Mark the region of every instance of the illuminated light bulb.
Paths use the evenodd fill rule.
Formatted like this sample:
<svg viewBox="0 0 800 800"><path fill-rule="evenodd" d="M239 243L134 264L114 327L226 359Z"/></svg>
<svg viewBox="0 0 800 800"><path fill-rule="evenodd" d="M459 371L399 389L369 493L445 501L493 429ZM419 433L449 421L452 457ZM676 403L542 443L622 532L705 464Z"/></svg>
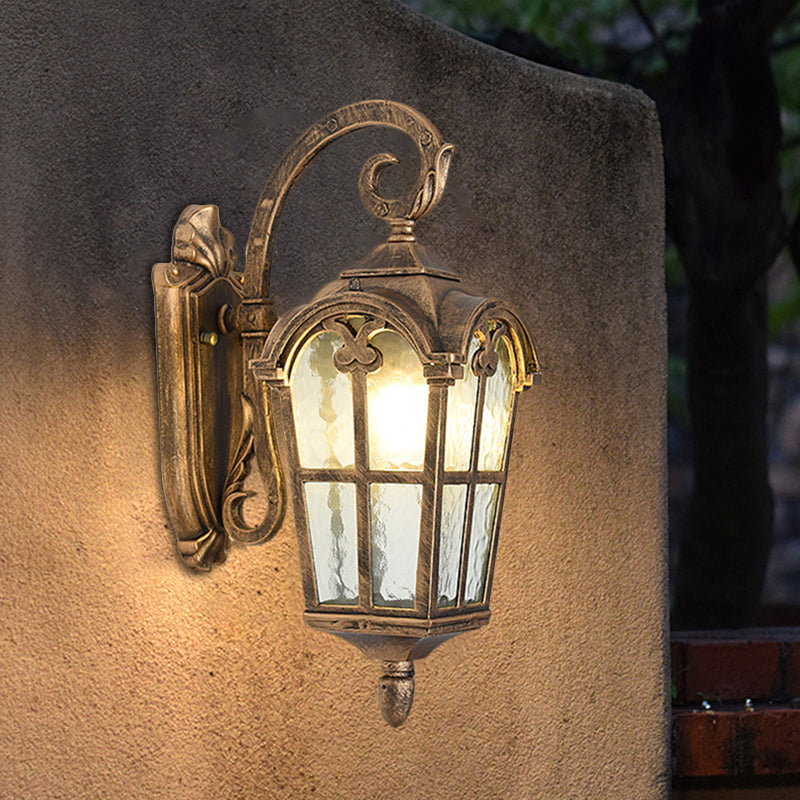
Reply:
<svg viewBox="0 0 800 800"><path fill-rule="evenodd" d="M407 340L394 331L383 329L370 338L371 345L382 354L381 368L366 375L368 436L369 442L369 465L371 469L406 470L422 470L427 429L428 387L423 372L421 361Z"/></svg>
<svg viewBox="0 0 800 800"><path fill-rule="evenodd" d="M426 384L401 383L379 386L373 395L369 410L370 440L379 444L381 461L395 468L420 468L424 452L424 441L428 407L428 393Z"/></svg>

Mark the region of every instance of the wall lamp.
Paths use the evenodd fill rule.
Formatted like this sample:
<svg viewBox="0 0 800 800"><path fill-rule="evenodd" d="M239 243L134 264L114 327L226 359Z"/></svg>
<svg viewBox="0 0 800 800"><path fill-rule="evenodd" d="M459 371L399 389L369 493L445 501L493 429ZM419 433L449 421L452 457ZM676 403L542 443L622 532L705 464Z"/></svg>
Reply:
<svg viewBox="0 0 800 800"><path fill-rule="evenodd" d="M540 371L531 340L517 315L502 301L475 296L415 240L414 223L441 199L453 149L425 116L407 106L387 101L366 101L343 107L305 131L277 165L258 202L248 240L244 270L237 270L232 234L221 226L217 206L187 206L174 228L171 263L154 265L162 470L167 506L183 562L201 572L224 560L229 541L251 544L266 540L279 529L285 510L285 475L291 485L307 625L345 638L383 666L378 693L384 718L395 727L405 722L414 696L413 662L453 635L486 625L517 396ZM390 225L388 240L319 291L313 300L276 318L268 295L275 229L289 191L313 158L333 140L370 125L399 129L415 141L422 159L418 182L406 196L390 200L380 195L380 173L399 159L385 152L368 159L361 172L358 189L366 209ZM251 469L255 457L262 482L263 515L253 522L245 502L253 496ZM281 469L277 433L287 470Z"/></svg>

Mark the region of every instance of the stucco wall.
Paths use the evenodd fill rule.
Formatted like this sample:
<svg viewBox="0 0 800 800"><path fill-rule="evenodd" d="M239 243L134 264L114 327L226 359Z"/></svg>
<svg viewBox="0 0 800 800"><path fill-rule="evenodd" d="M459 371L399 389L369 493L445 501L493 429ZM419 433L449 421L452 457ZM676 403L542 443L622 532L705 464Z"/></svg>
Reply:
<svg viewBox="0 0 800 800"><path fill-rule="evenodd" d="M0 33L0 160L2 264L0 375L0 664L0 796L7 800L34 798L433 798L662 799L668 792L664 702L664 424L665 328L662 270L662 181L659 135L653 106L640 93L521 62L454 34L387 0L247 0L234 4L145 0L118 10L110 2L29 0L5 5ZM341 105L376 96L418 106L457 147L447 194L436 212L418 226L421 240L479 289L512 298L537 342L546 376L520 403L489 627L453 639L417 665L417 697L406 727L393 731L382 721L374 694L378 668L345 642L304 628L291 518L272 542L249 550L234 547L225 565L206 577L189 574L177 560L160 488L150 266L168 257L171 228L185 204L215 202L242 249L254 203L275 161L306 125ZM281 309L301 299L376 241L381 226L363 213L355 188L359 167L386 139L369 133L331 147L300 181L279 231L274 285Z"/></svg>

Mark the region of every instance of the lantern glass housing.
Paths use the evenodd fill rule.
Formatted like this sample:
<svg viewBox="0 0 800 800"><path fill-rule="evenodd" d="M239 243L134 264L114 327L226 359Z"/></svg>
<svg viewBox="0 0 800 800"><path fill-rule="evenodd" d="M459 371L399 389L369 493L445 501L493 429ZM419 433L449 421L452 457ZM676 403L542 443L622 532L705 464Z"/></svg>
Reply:
<svg viewBox="0 0 800 800"><path fill-rule="evenodd" d="M368 598L371 610L414 609L418 582L434 572L433 565L420 564L420 540L423 554L437 552L435 590L423 610L427 613L484 603L498 507L505 481L503 471L515 394L515 368L507 335L495 337L496 369L480 376L473 367L483 339L477 331L471 336L463 375L443 391L445 430L427 416L438 407L428 396L433 389L426 381L420 356L401 334L384 325L366 338L375 361L359 369L337 366L337 355L345 345L345 336L354 339L367 320L360 314L343 318L346 333L321 328L307 336L287 377L294 419L295 448L298 461L292 471L303 476L298 497L307 523L316 597L312 606L358 606L360 593ZM359 586L358 559L359 541L368 556L369 568L363 590ZM356 443L355 408L363 413L366 441ZM428 448L431 462L443 455L442 475L424 470ZM358 507L366 508L366 530L359 531ZM441 508L440 515L422 517L423 497L426 508ZM358 478L355 467L357 452L361 455Z"/></svg>

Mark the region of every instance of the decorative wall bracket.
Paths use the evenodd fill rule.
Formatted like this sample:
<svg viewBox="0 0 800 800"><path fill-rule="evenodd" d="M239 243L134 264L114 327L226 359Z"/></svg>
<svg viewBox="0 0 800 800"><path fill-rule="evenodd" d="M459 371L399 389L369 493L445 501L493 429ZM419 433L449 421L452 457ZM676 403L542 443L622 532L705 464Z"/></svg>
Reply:
<svg viewBox="0 0 800 800"><path fill-rule="evenodd" d="M414 242L413 223L436 206L444 190L452 149L426 117L408 106L388 101L367 101L344 107L319 121L300 137L275 168L257 204L249 236L244 272L234 270L237 261L231 233L221 226L216 205L188 205L174 227L171 263L155 265L152 276L156 306L162 476L169 513L184 563L194 570L207 571L224 560L230 539L248 545L266 540L278 530L284 515L286 499L266 385L255 381L247 363L259 357L275 318L269 292L274 233L290 189L316 155L329 144L352 131L371 126L391 127L407 134L417 143L421 164L417 184L403 198L387 199L380 194L380 175L386 167L399 161L393 154L380 153L366 161L359 179L359 193L367 210L390 225L389 247L395 251ZM245 485L255 457L263 484L263 517L255 523L246 522L245 503L255 493ZM394 256L385 248L378 248L374 267Z"/></svg>
<svg viewBox="0 0 800 800"><path fill-rule="evenodd" d="M249 544L265 540L277 530L283 517L285 492L271 430L259 458L268 510L259 524L248 526L243 517L243 503L252 493L244 488L255 450L253 394L245 394L245 341L239 320L267 330L275 318L251 313L242 292L243 274L233 270L236 262L232 235L220 225L218 207L193 205L186 208L175 225L171 263L154 265L153 278L156 305L162 475L170 516L183 562L194 570L207 571L225 559L229 539Z"/></svg>

